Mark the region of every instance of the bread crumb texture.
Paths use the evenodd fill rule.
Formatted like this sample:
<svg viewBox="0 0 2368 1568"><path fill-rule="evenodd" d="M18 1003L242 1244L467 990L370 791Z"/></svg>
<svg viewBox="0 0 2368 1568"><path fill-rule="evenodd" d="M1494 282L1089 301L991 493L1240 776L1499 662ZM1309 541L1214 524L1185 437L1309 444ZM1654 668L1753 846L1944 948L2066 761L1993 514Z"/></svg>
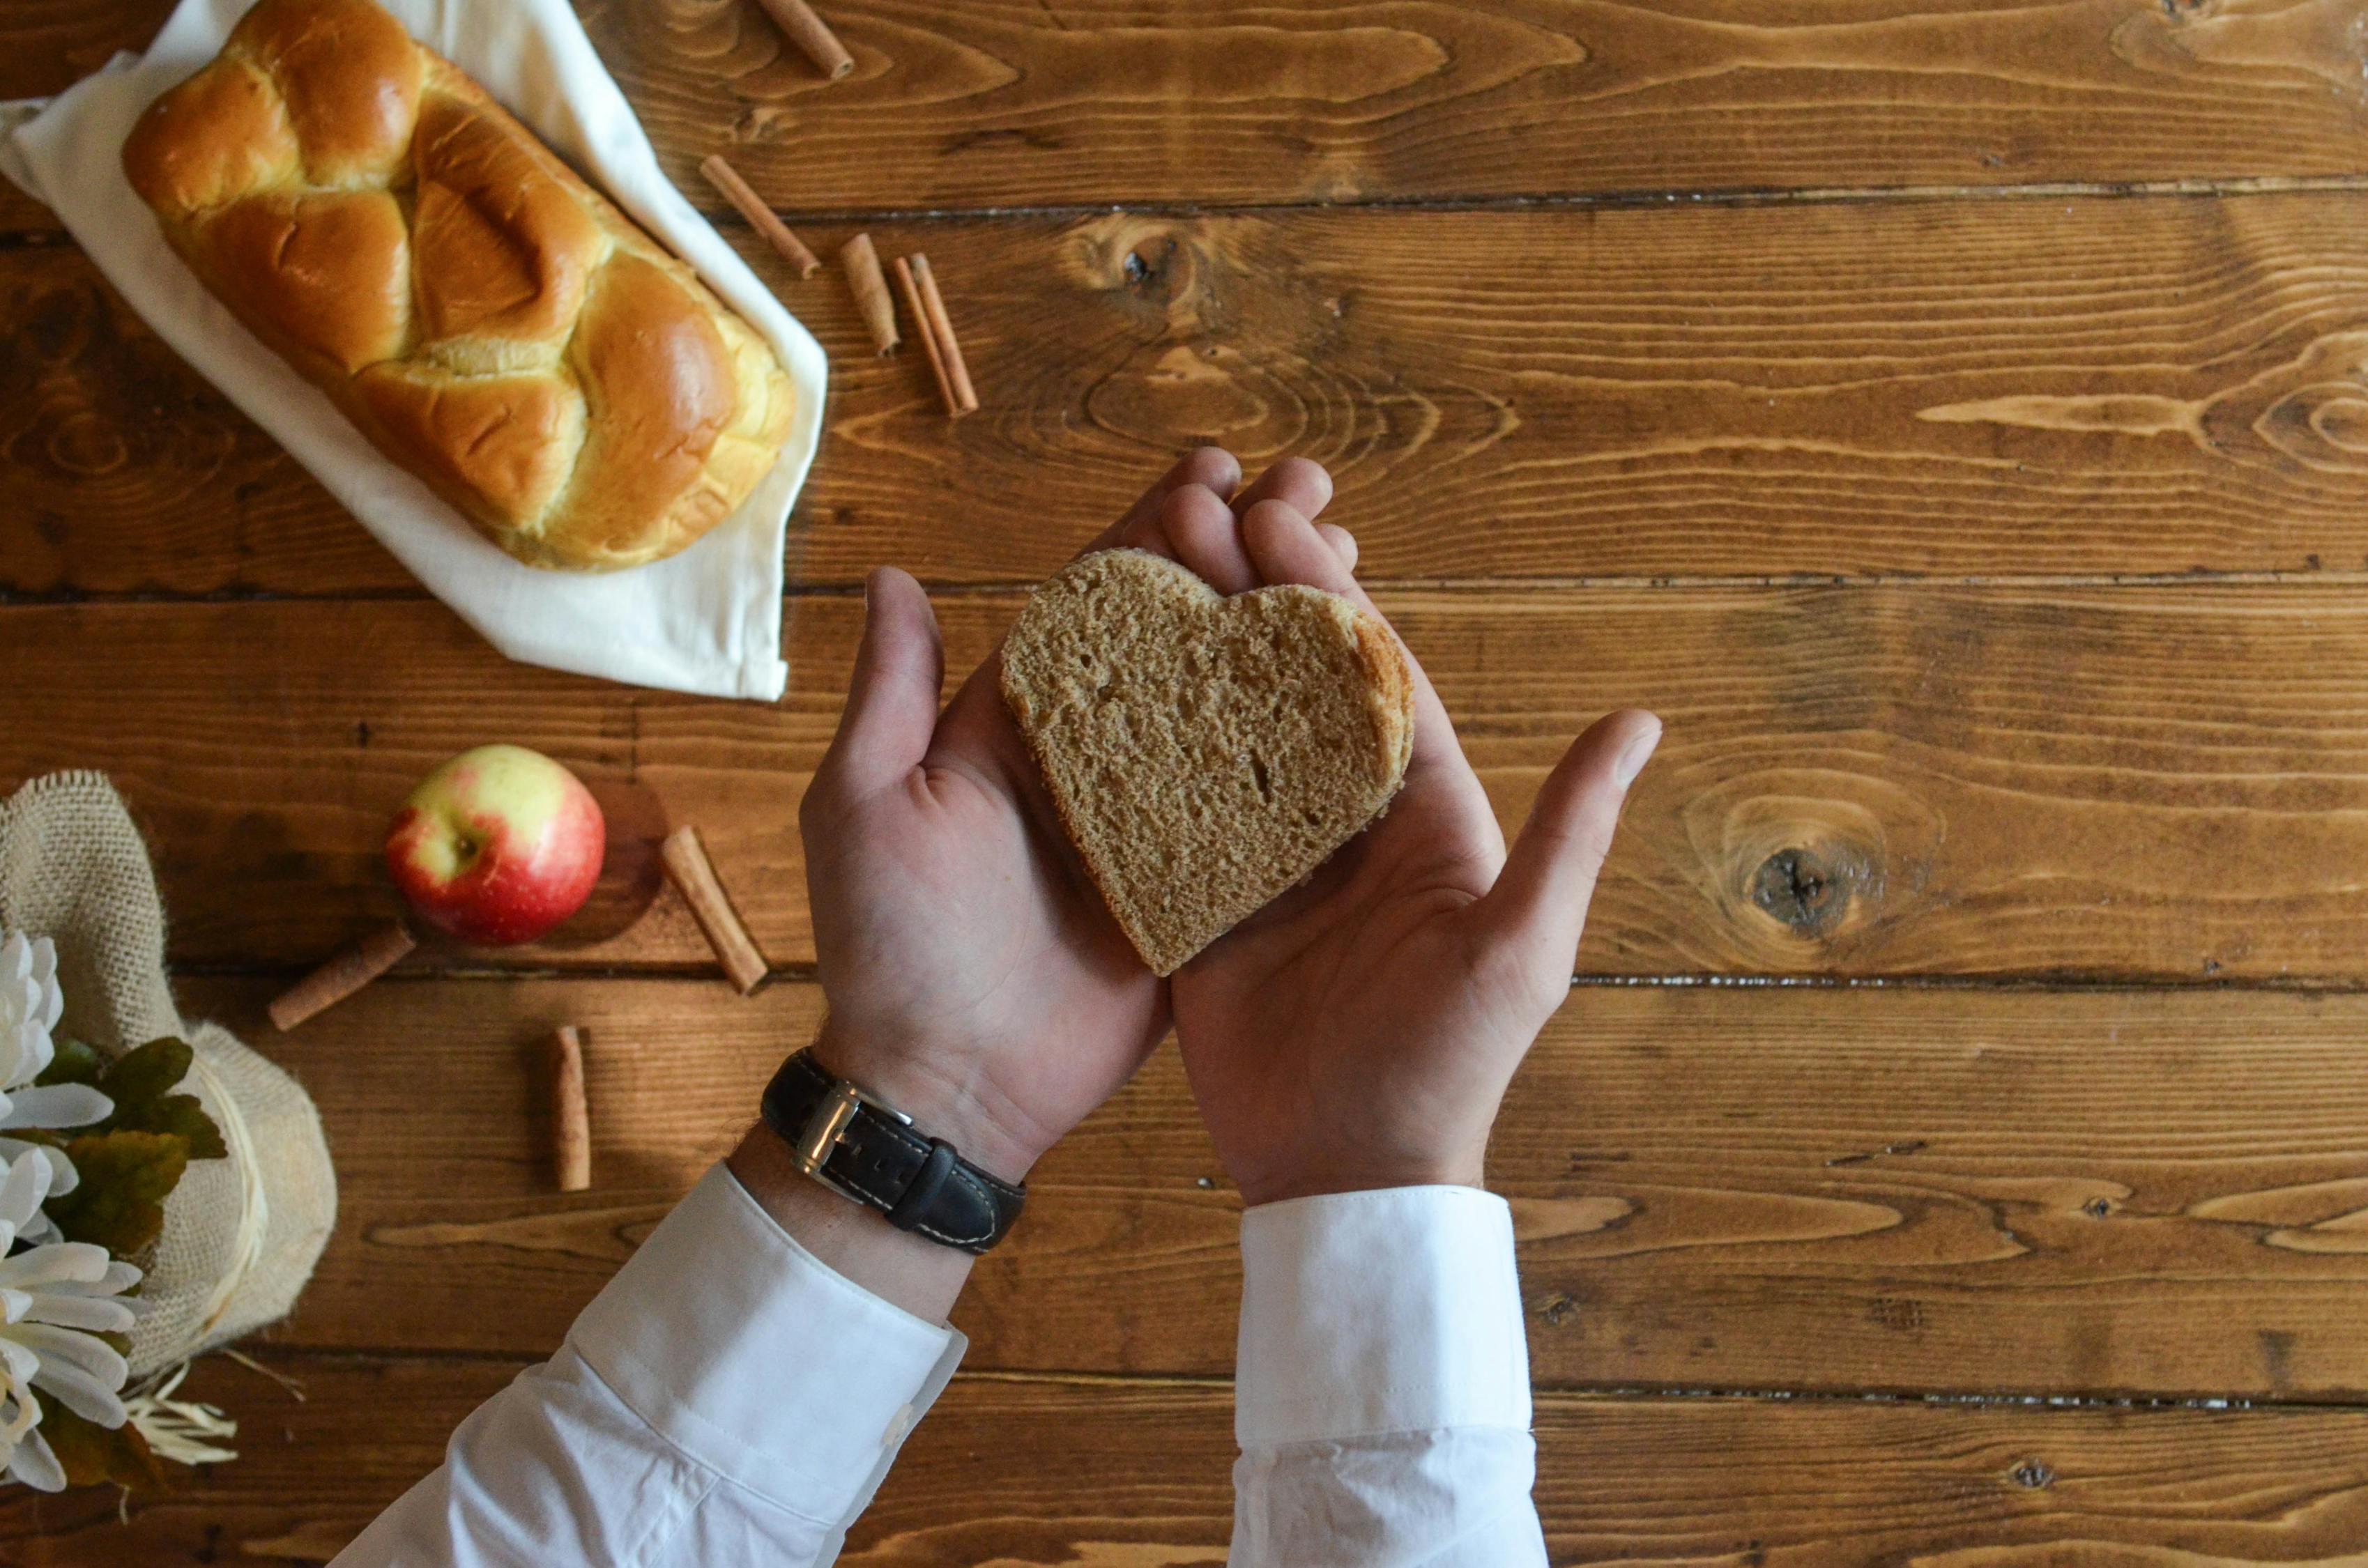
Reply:
<svg viewBox="0 0 2368 1568"><path fill-rule="evenodd" d="M1300 881L1381 812L1401 784L1411 750L1411 687L1403 657L1389 630L1343 597L1303 585L1278 585L1223 597L1182 566L1138 550L1087 555L1042 585L1022 611L1004 649L1003 689L1075 845L1121 926L1154 971L1169 975L1222 934Z"/></svg>

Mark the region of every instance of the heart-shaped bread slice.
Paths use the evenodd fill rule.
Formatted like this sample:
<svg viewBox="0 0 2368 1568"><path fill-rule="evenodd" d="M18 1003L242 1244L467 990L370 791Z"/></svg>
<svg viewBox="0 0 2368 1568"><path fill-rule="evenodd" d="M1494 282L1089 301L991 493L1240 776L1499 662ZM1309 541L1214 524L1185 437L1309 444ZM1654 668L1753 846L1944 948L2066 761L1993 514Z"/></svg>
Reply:
<svg viewBox="0 0 2368 1568"><path fill-rule="evenodd" d="M1305 876L1381 812L1401 784L1412 748L1412 687L1404 658L1390 630L1343 597L1304 585L1278 585L1223 597L1182 565L1130 549L1087 555L1040 586L1021 613L1003 649L1002 689L1074 843L1118 922L1149 967L1164 977Z"/></svg>

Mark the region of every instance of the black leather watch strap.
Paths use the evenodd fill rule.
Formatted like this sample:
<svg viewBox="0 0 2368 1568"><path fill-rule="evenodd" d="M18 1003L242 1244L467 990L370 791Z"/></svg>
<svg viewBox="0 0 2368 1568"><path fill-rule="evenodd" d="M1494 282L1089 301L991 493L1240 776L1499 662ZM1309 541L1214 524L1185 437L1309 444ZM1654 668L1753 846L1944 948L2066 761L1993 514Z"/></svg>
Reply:
<svg viewBox="0 0 2368 1568"><path fill-rule="evenodd" d="M1026 1187L1006 1184L962 1159L952 1145L913 1128L909 1119L831 1074L803 1051L786 1061L767 1088L761 1106L764 1121L787 1142L801 1169L849 1199L882 1211L892 1225L958 1249L981 1255L1000 1241L1019 1215Z"/></svg>

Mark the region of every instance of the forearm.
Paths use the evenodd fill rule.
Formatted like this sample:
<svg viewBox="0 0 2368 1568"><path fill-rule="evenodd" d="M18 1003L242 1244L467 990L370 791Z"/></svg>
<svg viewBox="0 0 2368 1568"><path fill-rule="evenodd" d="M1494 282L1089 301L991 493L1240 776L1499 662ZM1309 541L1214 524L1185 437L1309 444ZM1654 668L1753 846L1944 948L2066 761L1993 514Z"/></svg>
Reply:
<svg viewBox="0 0 2368 1568"><path fill-rule="evenodd" d="M765 1212L820 1262L857 1285L926 1322L944 1323L975 1261L971 1255L893 1228L878 1211L857 1204L800 1172L781 1139L762 1124L752 1128L727 1161L730 1169Z"/></svg>
<svg viewBox="0 0 2368 1568"><path fill-rule="evenodd" d="M444 1464L398 1502L338 1559L338 1568L564 1568L625 1561L657 1568L758 1561L797 1568L827 1565L914 1422L936 1400L963 1347L961 1337L907 1305L951 1301L962 1275L903 1248L911 1240L790 1170L836 1209L812 1202L769 1166L755 1136L733 1163L751 1165L765 1201L733 1171L712 1170L577 1320L560 1353L490 1400L455 1433Z"/></svg>

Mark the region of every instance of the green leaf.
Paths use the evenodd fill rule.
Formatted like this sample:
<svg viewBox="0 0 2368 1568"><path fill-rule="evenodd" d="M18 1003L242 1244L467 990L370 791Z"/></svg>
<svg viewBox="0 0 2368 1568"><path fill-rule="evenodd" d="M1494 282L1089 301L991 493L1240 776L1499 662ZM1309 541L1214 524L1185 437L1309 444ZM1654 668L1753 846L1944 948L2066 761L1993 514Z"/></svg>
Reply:
<svg viewBox="0 0 2368 1568"><path fill-rule="evenodd" d="M96 1049L77 1040L63 1040L56 1043L52 1063L35 1080L40 1085L65 1084L96 1085L105 1066L105 1060Z"/></svg>
<svg viewBox="0 0 2368 1568"><path fill-rule="evenodd" d="M82 1486L112 1481L127 1488L164 1488L167 1478L143 1437L129 1422L113 1431L81 1417L50 1395L36 1392L42 1413L38 1428L58 1459L70 1485Z"/></svg>
<svg viewBox="0 0 2368 1568"><path fill-rule="evenodd" d="M177 1039L164 1038L149 1041L120 1057L106 1067L97 1085L117 1102L119 1116L127 1105L138 1105L167 1095L187 1076L194 1058L191 1047Z"/></svg>
<svg viewBox="0 0 2368 1568"><path fill-rule="evenodd" d="M226 1158L226 1147L218 1128L194 1096L175 1095L163 1096L126 1112L121 1110L105 1125L111 1130L153 1132L179 1138L184 1142L188 1159Z"/></svg>
<svg viewBox="0 0 2368 1568"><path fill-rule="evenodd" d="M196 1096L171 1092L188 1076L193 1059L192 1048L181 1040L166 1038L150 1041L109 1062L91 1048L73 1040L61 1045L51 1067L40 1082L86 1083L109 1096L115 1108L108 1118L68 1134L67 1139L121 1131L171 1135L183 1141L188 1159L226 1158L226 1146L219 1130Z"/></svg>
<svg viewBox="0 0 2368 1568"><path fill-rule="evenodd" d="M219 1130L195 1096L171 1092L187 1077L193 1061L193 1048L179 1040L167 1038L148 1042L108 1065L97 1085L115 1102L115 1112L98 1130L142 1131L176 1136L185 1141L188 1158L215 1159L226 1157L227 1150Z"/></svg>
<svg viewBox="0 0 2368 1568"><path fill-rule="evenodd" d="M134 1256L155 1240L163 1226L162 1199L176 1187L188 1159L188 1144L177 1135L138 1131L117 1131L76 1136L65 1145L81 1180L73 1192L48 1199L46 1210L68 1239L99 1244L119 1259Z"/></svg>

